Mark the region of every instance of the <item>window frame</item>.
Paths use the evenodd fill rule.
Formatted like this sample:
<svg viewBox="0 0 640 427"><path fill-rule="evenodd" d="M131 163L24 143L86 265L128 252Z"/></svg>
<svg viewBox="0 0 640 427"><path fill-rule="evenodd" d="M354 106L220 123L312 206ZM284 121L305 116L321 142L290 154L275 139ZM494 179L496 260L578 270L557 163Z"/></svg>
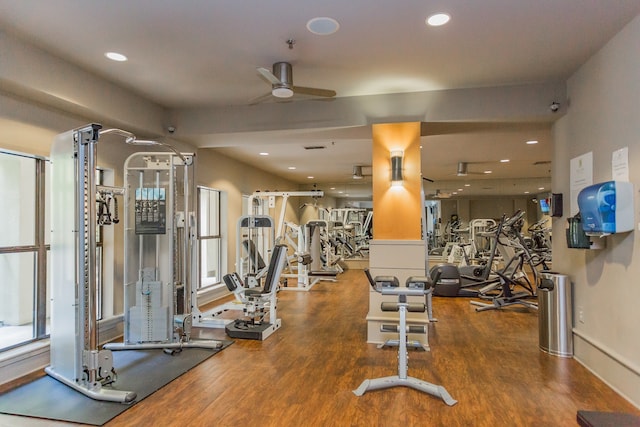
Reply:
<svg viewBox="0 0 640 427"><path fill-rule="evenodd" d="M48 257L50 249L45 228L47 223L46 218L49 213L47 202L48 190L47 171L47 165L50 165L49 159L39 156L16 152L10 150L0 149L0 156L13 156L34 159L34 234L32 244L9 246L0 247L0 254L32 253L34 257L33 282L33 296L32 333L29 339L6 346L0 342L0 353L50 337L47 331L47 306L48 302L47 293L47 271Z"/></svg>
<svg viewBox="0 0 640 427"><path fill-rule="evenodd" d="M222 229L222 191L212 188L204 186L197 186L197 232L197 272L198 276L197 285L197 291L201 291L211 289L215 289L222 286L222 276L224 273L223 241L224 242ZM204 266L202 260L202 246L207 242L215 239L218 243L218 256L217 263L219 271L215 280L204 280L203 270ZM202 196L203 190L216 195L216 212L209 212L209 224L215 222L215 227L207 227L208 231L213 228L218 232L214 234L203 234L202 216L204 207L202 201Z"/></svg>

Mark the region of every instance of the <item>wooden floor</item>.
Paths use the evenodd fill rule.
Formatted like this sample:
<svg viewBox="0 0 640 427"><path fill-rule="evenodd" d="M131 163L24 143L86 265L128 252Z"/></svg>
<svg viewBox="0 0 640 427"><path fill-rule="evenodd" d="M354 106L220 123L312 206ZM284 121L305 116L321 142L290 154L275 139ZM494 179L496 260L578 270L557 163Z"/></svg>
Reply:
<svg viewBox="0 0 640 427"><path fill-rule="evenodd" d="M640 415L640 411L623 399L574 360L550 356L538 350L537 313L526 309L514 308L478 313L465 298L434 298L434 314L440 321L429 326L431 352L410 352L409 375L444 386L459 403L451 408L437 398L408 388L396 388L369 392L360 398L351 393L365 379L393 375L397 373L397 352L392 349L381 350L366 342L366 320L369 286L361 270L350 270L341 275L337 283L321 282L307 292L279 292L279 312L283 327L264 342L240 340L113 419L108 426L311 426L576 426L576 410L622 411ZM24 426L69 425L27 418L0 416L0 425ZM223 338L221 331L203 330L201 336Z"/></svg>

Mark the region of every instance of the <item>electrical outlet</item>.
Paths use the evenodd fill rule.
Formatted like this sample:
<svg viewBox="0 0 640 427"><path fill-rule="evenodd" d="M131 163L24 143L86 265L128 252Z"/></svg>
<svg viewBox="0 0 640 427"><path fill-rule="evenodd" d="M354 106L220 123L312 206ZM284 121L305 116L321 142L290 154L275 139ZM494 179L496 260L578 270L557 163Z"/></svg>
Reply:
<svg viewBox="0 0 640 427"><path fill-rule="evenodd" d="M584 324L584 311L582 307L578 307L578 320L579 322Z"/></svg>

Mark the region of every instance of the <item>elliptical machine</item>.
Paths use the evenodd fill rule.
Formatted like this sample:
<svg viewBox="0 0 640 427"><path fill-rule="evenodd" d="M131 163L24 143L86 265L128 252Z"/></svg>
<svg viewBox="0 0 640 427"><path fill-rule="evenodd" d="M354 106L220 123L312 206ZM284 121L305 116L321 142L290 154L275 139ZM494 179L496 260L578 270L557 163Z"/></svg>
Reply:
<svg viewBox="0 0 640 427"><path fill-rule="evenodd" d="M484 299L492 299L510 293L504 290L505 283L512 287L516 285L521 285L528 294L535 295L535 284L532 284L523 268L525 264L530 266L534 276L534 283L538 282L536 265L534 263L535 258L526 246L521 231L525 211L517 210L511 217L503 216L491 233L491 246L489 258L484 266L474 266L480 269L475 271L473 275L465 274L467 267L460 268L452 264L440 264L433 267L430 271L430 275L434 283L434 296L453 296L476 297ZM498 270L492 270L493 263L499 254L503 258L504 266ZM436 274L439 274L439 279L435 281Z"/></svg>
<svg viewBox="0 0 640 427"><path fill-rule="evenodd" d="M492 267L496 258L498 237L505 222L505 217L503 216L502 220L492 228L487 230L485 236L490 238L489 256L481 265L470 265L459 267L454 264L448 263L437 264L430 269L429 275L434 282L433 296L439 296L454 297L458 296L465 297L476 297L481 294L489 292L499 284L499 277L492 273Z"/></svg>

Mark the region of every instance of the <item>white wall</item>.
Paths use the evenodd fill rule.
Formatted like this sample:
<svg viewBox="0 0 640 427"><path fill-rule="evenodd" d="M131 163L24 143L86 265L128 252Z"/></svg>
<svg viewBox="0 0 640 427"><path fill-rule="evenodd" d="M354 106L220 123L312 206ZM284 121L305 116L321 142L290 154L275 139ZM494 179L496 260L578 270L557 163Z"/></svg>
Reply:
<svg viewBox="0 0 640 427"><path fill-rule="evenodd" d="M640 53L640 17L637 17L576 72L568 81L568 110L566 116L557 122L554 129L553 193L564 193L564 218L553 220L553 238L554 270L570 275L574 292L574 335L575 357L636 405L640 407L640 338L638 302L640 298L640 259L637 255L640 250L640 232L632 232L607 237L605 250L591 250L567 249L564 232L569 214L570 175L569 170L570 159L588 152L593 152L593 183L611 180L612 175L611 160L613 151L623 147L629 147L630 181L640 189ZM636 211L634 219L638 222L638 199L634 203ZM583 322L578 320L577 311L582 311Z"/></svg>

